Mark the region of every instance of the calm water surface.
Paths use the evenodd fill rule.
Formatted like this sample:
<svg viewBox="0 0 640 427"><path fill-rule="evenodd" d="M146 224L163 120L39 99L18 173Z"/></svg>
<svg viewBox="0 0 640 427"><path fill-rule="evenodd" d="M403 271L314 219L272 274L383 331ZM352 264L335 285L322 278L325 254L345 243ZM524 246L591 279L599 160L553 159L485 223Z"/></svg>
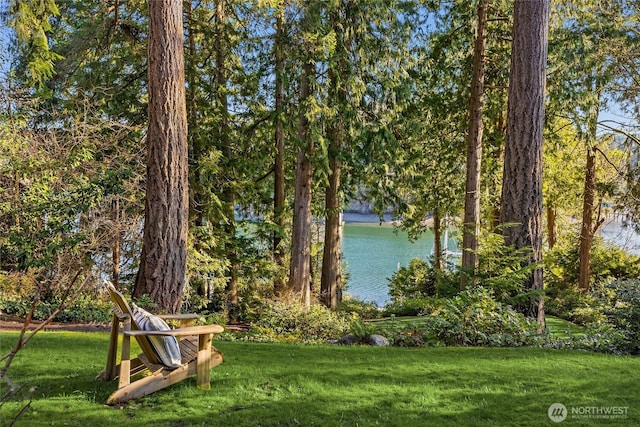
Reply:
<svg viewBox="0 0 640 427"><path fill-rule="evenodd" d="M347 222L344 227L343 250L343 258L347 265L348 283L346 293L365 301L375 301L380 307L390 300L388 293L388 280L400 266L407 266L410 260L414 258L428 259L433 247L433 234L429 231L425 232L420 239L414 242L410 242L405 232L398 232L389 224ZM455 243L450 239L450 248L455 249Z"/></svg>
<svg viewBox="0 0 640 427"><path fill-rule="evenodd" d="M393 227L389 223L379 224L375 216L355 215L345 216L346 222L344 229L343 250L344 260L347 264L346 271L349 275L346 293L365 301L375 301L380 307L390 300L388 293L388 280L400 266L407 266L412 258L428 259L433 247L433 235L428 229L417 242L409 242L405 232L395 232ZM606 241L616 244L634 255L640 255L640 235L630 228L623 226L620 220L613 218L604 223L601 234ZM448 248L453 251L457 251L455 239L450 238Z"/></svg>

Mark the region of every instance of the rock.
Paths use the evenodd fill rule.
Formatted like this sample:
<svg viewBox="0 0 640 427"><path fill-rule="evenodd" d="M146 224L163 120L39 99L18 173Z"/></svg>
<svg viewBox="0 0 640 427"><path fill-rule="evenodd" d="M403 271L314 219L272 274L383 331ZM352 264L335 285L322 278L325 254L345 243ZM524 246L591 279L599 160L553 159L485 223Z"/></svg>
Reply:
<svg viewBox="0 0 640 427"><path fill-rule="evenodd" d="M344 345L351 345L355 344L359 342L359 340L355 335L350 333L337 340L337 344Z"/></svg>
<svg viewBox="0 0 640 427"><path fill-rule="evenodd" d="M381 346L385 347L390 345L390 343L387 338L381 335L375 334L373 334L369 336L368 341L369 345L374 346Z"/></svg>
<svg viewBox="0 0 640 427"><path fill-rule="evenodd" d="M350 333L344 336L337 340L328 341L329 344L348 345L363 344L367 344L373 346L389 346L390 344L387 338L381 335L375 334L369 336L361 340L355 335Z"/></svg>

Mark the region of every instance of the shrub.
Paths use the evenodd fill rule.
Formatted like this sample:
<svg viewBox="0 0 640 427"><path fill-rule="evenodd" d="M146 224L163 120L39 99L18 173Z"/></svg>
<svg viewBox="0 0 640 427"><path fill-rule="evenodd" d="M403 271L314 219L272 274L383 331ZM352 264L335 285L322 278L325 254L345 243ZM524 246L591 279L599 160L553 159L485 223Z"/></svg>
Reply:
<svg viewBox="0 0 640 427"><path fill-rule="evenodd" d="M458 296L450 299L439 315L450 327L443 330L443 337L448 344L463 345L509 346L525 345L531 342L531 338L536 332L536 325L528 320L520 313L496 300L492 290L481 287L476 287L461 292Z"/></svg>
<svg viewBox="0 0 640 427"><path fill-rule="evenodd" d="M338 308L340 312L357 316L363 319L375 319L381 317L382 313L376 302L367 302L351 297L350 298L346 298L341 301Z"/></svg>
<svg viewBox="0 0 640 427"><path fill-rule="evenodd" d="M389 285L389 293L395 302L408 298L419 298L431 296L444 297L455 294L458 288L459 277L457 272L441 271L437 270L430 264L419 258L413 258L407 267L402 267L391 277Z"/></svg>
<svg viewBox="0 0 640 427"><path fill-rule="evenodd" d="M385 316L389 316L393 315L398 316L421 316L428 315L440 308L444 303L444 299L429 297L422 297L420 298L406 298L395 301L385 306L384 313Z"/></svg>
<svg viewBox="0 0 640 427"><path fill-rule="evenodd" d="M607 293L611 294L611 289L604 291L608 284L612 282L640 277L640 258L627 253L621 248L605 243L601 237L594 240L591 256L591 282L593 283L591 292L585 292L577 289L579 261L578 252L578 235L572 234L568 239L558 244L545 255L545 279L547 299L545 303L545 308L548 313L581 324L586 325L605 321L607 316L603 310L610 305L611 296L606 297Z"/></svg>
<svg viewBox="0 0 640 427"><path fill-rule="evenodd" d="M394 300L400 300L406 298L414 298L424 296L436 295L436 277L431 267L424 261L418 258L410 259L408 267L402 267L395 272L390 280L389 293Z"/></svg>
<svg viewBox="0 0 640 427"><path fill-rule="evenodd" d="M625 280L616 280L605 285L594 291L594 293L601 303L603 313L606 317L609 324L622 334L622 339L620 343L620 350L634 354L640 354L640 280L634 279L627 279Z"/></svg>
<svg viewBox="0 0 640 427"><path fill-rule="evenodd" d="M601 310L600 304L595 296L591 293L586 293L574 287L564 289L557 289L549 291L545 304L545 313L552 315L568 320L581 325L587 325L604 321L605 317Z"/></svg>
<svg viewBox="0 0 640 427"><path fill-rule="evenodd" d="M570 348L617 354L640 354L640 280L634 279L621 279L594 286L592 292L586 293L571 289L556 291L555 297L548 302L549 311L554 310L560 311L565 317L587 325L584 335L576 337L571 337L567 340L551 340L547 345L560 348Z"/></svg>
<svg viewBox="0 0 640 427"><path fill-rule="evenodd" d="M605 284L613 280L630 279L640 277L640 257L628 253L614 245L606 244L602 238L594 238L591 254L591 282L595 284ZM575 287L578 282L579 266L578 248L579 237L573 233L567 240L558 244L545 255L545 282L550 291L550 297L555 297L555 292Z"/></svg>
<svg viewBox="0 0 640 427"><path fill-rule="evenodd" d="M571 335L567 337L557 337L545 336L539 341L539 345L546 348L579 350L620 355L629 353L626 348L624 334L607 322L602 322L589 325L581 335Z"/></svg>
<svg viewBox="0 0 640 427"><path fill-rule="evenodd" d="M82 296L77 299L68 307L57 315L55 320L62 322L80 322L84 323L95 322L103 323L111 320L112 306L110 302L92 298L89 296ZM31 300L20 300L11 298L0 301L0 309L4 314L11 315L22 318L26 317L31 307ZM61 305L59 300L55 299L47 302L41 302L37 304L33 319L37 321L44 321Z"/></svg>
<svg viewBox="0 0 640 427"><path fill-rule="evenodd" d="M378 332L378 328L374 324L364 321L360 318L354 318L350 324L350 331L358 340L363 341L369 337L369 336Z"/></svg>
<svg viewBox="0 0 640 427"><path fill-rule="evenodd" d="M340 337L346 334L350 329L349 319L344 314L332 311L322 305L314 304L308 309L296 302L280 301L266 303L262 308L260 316L251 327L249 333L257 339L262 339L282 341L320 342Z"/></svg>
<svg viewBox="0 0 640 427"><path fill-rule="evenodd" d="M537 332L535 323L530 322L512 308L497 301L494 296L492 290L481 287L475 287L464 291L443 303L440 308L429 315L410 323L391 321L381 327L380 332L389 338L394 345L401 346L440 346L445 345L468 346L520 346L534 343Z"/></svg>
<svg viewBox="0 0 640 427"><path fill-rule="evenodd" d="M533 296L525 292L524 285L532 272L538 265L529 262L530 254L530 248L516 249L512 246L506 245L503 236L492 231L483 231L479 239L479 248L477 252L478 260L478 266L475 272L474 279L475 283L487 289L491 289L496 300L512 306L527 304Z"/></svg>

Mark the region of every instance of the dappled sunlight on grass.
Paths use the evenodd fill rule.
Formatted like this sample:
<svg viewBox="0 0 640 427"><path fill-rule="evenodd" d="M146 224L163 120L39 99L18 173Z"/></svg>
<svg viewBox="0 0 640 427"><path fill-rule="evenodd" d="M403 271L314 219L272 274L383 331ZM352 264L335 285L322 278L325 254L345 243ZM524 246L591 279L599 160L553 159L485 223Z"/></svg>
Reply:
<svg viewBox="0 0 640 427"><path fill-rule="evenodd" d="M451 426L538 425L549 423L546 411L551 403L562 402L566 405L629 406L628 419L616 420L615 425L636 425L640 423L640 395L636 385L640 377L640 359L588 353L527 348L422 348L418 349L220 342L214 343L225 355L225 363L212 371L212 390L206 393L195 387L195 380L190 379L119 408L108 407L104 403L117 384L95 381L94 377L103 367L108 344L107 333L43 333L31 342L11 368L12 378L39 387L32 409L18 425L33 427L46 425L93 426L275 426L300 425L309 426L428 425ZM2 349L6 349L17 334L0 333ZM602 420L580 420L579 424L566 420L567 425L601 425Z"/></svg>

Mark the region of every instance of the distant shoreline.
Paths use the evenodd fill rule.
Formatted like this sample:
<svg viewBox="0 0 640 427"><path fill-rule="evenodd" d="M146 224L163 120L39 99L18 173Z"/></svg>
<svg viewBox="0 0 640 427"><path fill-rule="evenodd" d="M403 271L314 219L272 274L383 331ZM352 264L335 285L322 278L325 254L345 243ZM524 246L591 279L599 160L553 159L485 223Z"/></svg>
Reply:
<svg viewBox="0 0 640 427"><path fill-rule="evenodd" d="M372 214L352 212L343 212L343 223L350 223L377 224L387 226L393 226L398 222L393 219L392 214L385 214L381 221L380 216L376 214ZM433 218L427 218L424 222L425 226L432 227L433 225Z"/></svg>
<svg viewBox="0 0 640 427"><path fill-rule="evenodd" d="M351 212L343 212L343 222L348 223L358 223L391 224L393 223L391 214L387 214L381 219L379 215L375 214L370 214Z"/></svg>

